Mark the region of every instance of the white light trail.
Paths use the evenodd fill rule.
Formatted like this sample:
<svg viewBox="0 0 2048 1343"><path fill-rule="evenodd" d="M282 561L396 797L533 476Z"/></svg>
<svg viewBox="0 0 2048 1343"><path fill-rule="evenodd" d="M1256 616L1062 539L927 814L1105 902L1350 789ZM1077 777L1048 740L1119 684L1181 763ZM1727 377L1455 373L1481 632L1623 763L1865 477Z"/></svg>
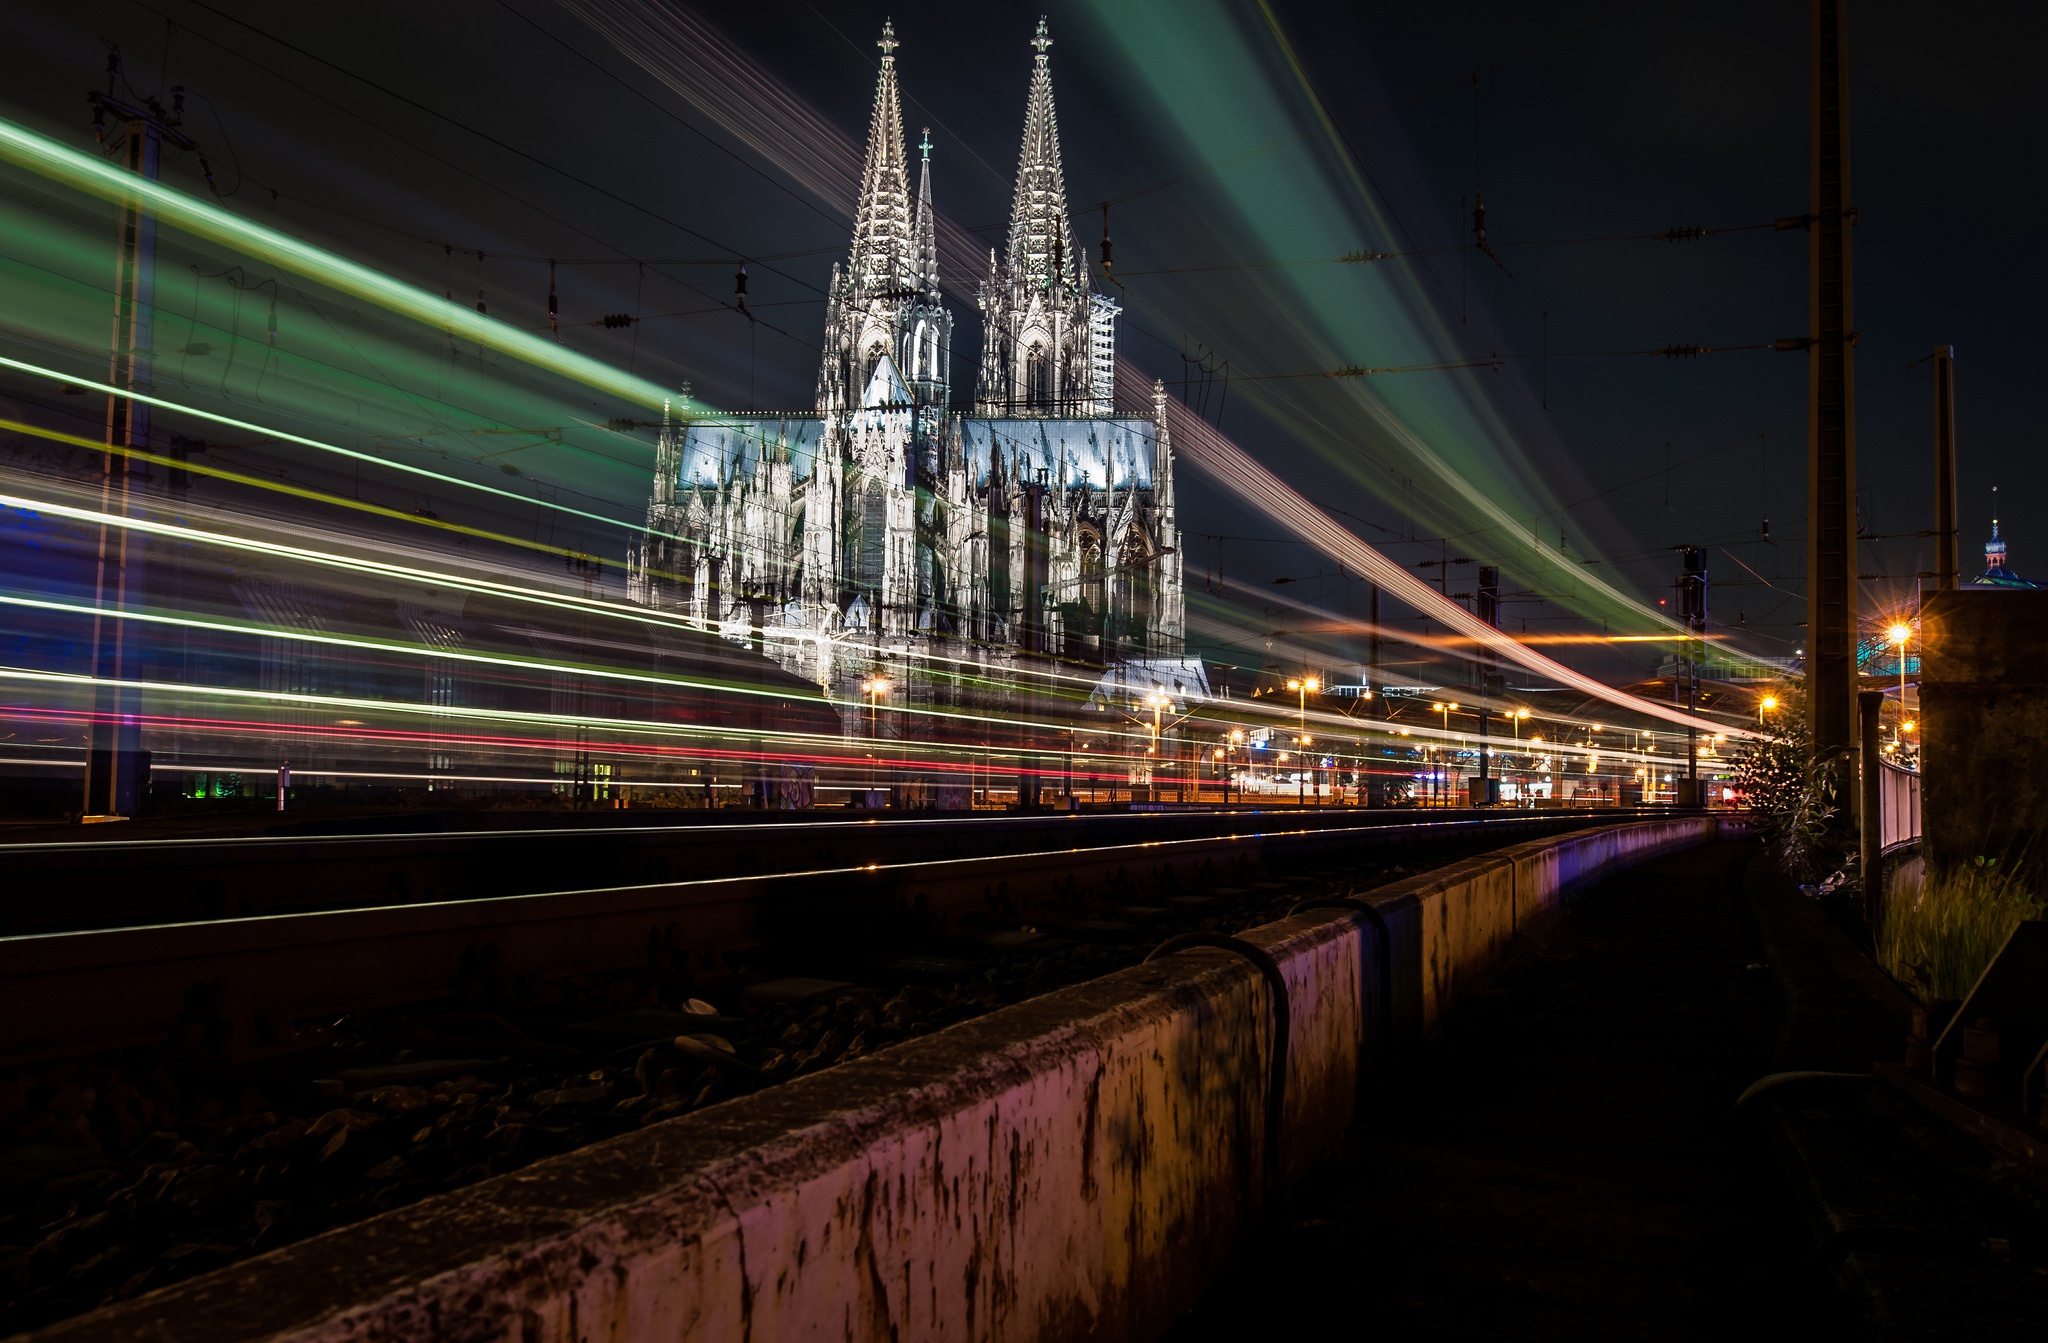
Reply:
<svg viewBox="0 0 2048 1343"><path fill-rule="evenodd" d="M1762 738L1753 731L1678 711L1614 688L1545 656L1485 622L1334 521L1221 433L1177 402L1168 401L1170 428L1176 447L1266 515L1336 561L1374 580L1388 595L1534 673L1632 711L1670 722L1752 740Z"/></svg>

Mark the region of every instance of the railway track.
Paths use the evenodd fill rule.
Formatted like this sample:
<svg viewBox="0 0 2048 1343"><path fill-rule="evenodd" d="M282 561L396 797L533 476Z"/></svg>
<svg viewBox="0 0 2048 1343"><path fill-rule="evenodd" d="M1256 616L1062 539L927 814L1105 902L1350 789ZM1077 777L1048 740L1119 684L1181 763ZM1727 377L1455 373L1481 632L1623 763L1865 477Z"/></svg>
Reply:
<svg viewBox="0 0 2048 1343"><path fill-rule="evenodd" d="M764 864L773 845L797 860L756 875L715 875L397 902L389 897L359 905L22 933L0 938L0 1064L156 1043L197 1022L210 1053L232 1055L283 1047L303 1019L459 995L489 996L500 983L532 984L646 964L651 957L708 959L762 946L805 947L981 929L996 937L1032 926L1044 906L1118 873L1184 873L1224 865L1330 857L1368 849L1391 855L1439 850L1470 834L1501 845L1614 815L1549 813L1411 820L1399 813L1257 812L825 826L756 825L711 838L729 847L714 861ZM319 864L330 840L293 840L228 849L266 874L282 864ZM388 835L348 838L373 847L376 863L388 862ZM498 836L515 853L535 854L522 836ZM446 838L457 855L478 841L465 834ZM841 861L806 864L823 847ZM970 841L995 852L955 856ZM120 859L144 861L160 840Z"/></svg>
<svg viewBox="0 0 2048 1343"><path fill-rule="evenodd" d="M754 817L733 821L654 822L634 813L592 813L513 828L480 828L474 818L424 818L413 828L390 823L362 833L275 833L203 838L81 839L0 843L0 868L10 875L0 899L0 935L104 929L385 906L422 905L587 889L703 882L953 859L987 858L1246 834L1276 828L1292 831L1405 824L1444 812L1234 809L1046 815L928 815L880 818L860 813L812 813L800 821ZM463 828L424 828L450 819ZM1633 813L1598 812L1617 821ZM489 818L517 823L518 813Z"/></svg>
<svg viewBox="0 0 2048 1343"><path fill-rule="evenodd" d="M1238 930L1271 920L1303 896L1353 892L1459 856L1617 817L1611 812L1438 819L1332 814L1239 815L1219 832L1082 847L1071 842L990 857L929 857L790 872L0 938L0 1091L18 1102L0 1121L0 1239L43 1268L0 1297L0 1333L35 1326L567 1150L878 1050L894 1042L1136 962L1176 932ZM1038 826L1039 836L1106 832Z"/></svg>

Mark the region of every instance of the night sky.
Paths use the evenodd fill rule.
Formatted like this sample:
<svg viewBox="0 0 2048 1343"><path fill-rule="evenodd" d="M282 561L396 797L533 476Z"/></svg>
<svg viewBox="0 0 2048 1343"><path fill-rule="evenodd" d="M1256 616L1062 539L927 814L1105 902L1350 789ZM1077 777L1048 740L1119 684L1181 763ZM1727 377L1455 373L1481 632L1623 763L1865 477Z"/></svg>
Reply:
<svg viewBox="0 0 2048 1343"><path fill-rule="evenodd" d="M1069 202L1091 255L1110 198L1128 356L1171 384L1188 376L1190 353L1244 381L1206 388L1211 418L1293 484L1410 563L1450 553L1502 564L1516 593L1503 624L1566 622L1560 595L1518 572L1519 537L1475 518L1357 414L1357 397L1378 395L1410 424L1483 405L1496 433L1458 459L1516 514L1647 604L1668 595L1676 545L1711 545L1716 621L1755 653L1790 653L1803 621L1805 358L1737 351L1678 361L1627 353L1677 344L1754 345L1806 332L1806 234L1764 228L1675 245L1640 237L1674 227L1760 225L1807 209L1807 6L1738 1L1711 6L1496 3L1246 7L1050 5ZM577 325L569 342L722 406L802 408L811 402L827 272L846 247L851 201L831 207L717 128L564 8L531 1L327 6L33 0L11 6L15 56L0 102L7 115L78 146L91 143L83 91L102 86L106 43L119 43L135 90L191 87L187 129L208 147L230 205L461 300L482 292L493 316L544 328L548 256L557 259L565 323L625 310L651 318L628 332ZM1931 346L1956 345L1964 568L1978 568L1995 484L2017 571L2048 574L2031 399L2043 110L2028 67L2048 36L2040 6L1871 3L1850 15L1860 500L1869 533L1910 533L1931 526ZM930 125L939 208L1001 243L1039 6L766 4L696 9L800 99L855 138L865 136L881 19L897 24L908 136ZM1251 590L1292 577L1287 593L1355 612L1356 584L1184 467L1181 504L1190 585L1220 561L1253 628ZM1355 249L1402 251L1428 312L1380 325L1370 269L1274 250L1310 181L1359 198ZM1866 607L1898 602L1932 549L1910 537L1863 546ZM1356 349L1295 331L1287 305L1307 286L1357 311ZM1336 367L1500 358L1502 367L1353 381L1260 378ZM969 394L977 345L970 276L946 276L957 317L955 397ZM1291 102L1293 138L1233 118L1256 89ZM1473 192L1483 192L1498 265L1467 247ZM752 327L728 308L739 255L749 257ZM1542 482L1542 502L1527 502L1506 472ZM198 190L197 165L183 160L166 177ZM1399 349L1400 333L1427 326L1433 339ZM1333 122L1316 127L1310 88Z"/></svg>

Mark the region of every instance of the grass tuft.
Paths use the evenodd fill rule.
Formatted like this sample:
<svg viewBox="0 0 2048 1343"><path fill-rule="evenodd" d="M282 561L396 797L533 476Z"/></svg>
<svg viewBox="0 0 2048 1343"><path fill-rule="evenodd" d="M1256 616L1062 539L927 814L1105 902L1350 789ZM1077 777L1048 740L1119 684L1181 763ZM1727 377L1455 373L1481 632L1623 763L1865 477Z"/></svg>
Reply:
<svg viewBox="0 0 2048 1343"><path fill-rule="evenodd" d="M1997 859L1979 856L1970 864L1925 874L1917 891L1905 886L1886 901L1877 942L1880 962L1895 978L1924 1000L1964 998L2019 922L2043 917L2044 901L2016 863L2003 867Z"/></svg>

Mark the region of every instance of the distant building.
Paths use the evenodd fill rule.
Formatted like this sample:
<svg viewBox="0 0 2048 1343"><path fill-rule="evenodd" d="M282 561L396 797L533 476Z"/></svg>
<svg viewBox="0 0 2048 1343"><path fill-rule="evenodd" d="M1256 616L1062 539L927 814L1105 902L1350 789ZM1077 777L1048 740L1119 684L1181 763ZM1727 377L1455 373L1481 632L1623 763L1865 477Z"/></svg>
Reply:
<svg viewBox="0 0 2048 1343"><path fill-rule="evenodd" d="M1994 516L1991 526L1991 536L1985 547L1985 569L1983 573L1966 581L1963 586L2030 590L2043 588L2042 583L2023 578L2011 569L2008 562L2007 544L2000 535L1999 520Z"/></svg>
<svg viewBox="0 0 2048 1343"><path fill-rule="evenodd" d="M745 641L845 704L860 704L864 677L886 671L893 706L967 704L958 686L1036 660L1134 668L1115 684L1176 685L1198 698L1206 694L1200 664L1183 660L1184 605L1164 388L1153 384L1150 415L1117 415L1114 403L1116 302L1094 290L1065 202L1044 24L1039 24L1007 247L991 254L977 297L984 336L971 412L953 409L953 318L941 294L928 139L907 159L891 30L887 25L850 255L832 274L815 408L775 413L700 413L685 402L662 430L644 540L627 557L633 599L690 615L731 640Z"/></svg>

